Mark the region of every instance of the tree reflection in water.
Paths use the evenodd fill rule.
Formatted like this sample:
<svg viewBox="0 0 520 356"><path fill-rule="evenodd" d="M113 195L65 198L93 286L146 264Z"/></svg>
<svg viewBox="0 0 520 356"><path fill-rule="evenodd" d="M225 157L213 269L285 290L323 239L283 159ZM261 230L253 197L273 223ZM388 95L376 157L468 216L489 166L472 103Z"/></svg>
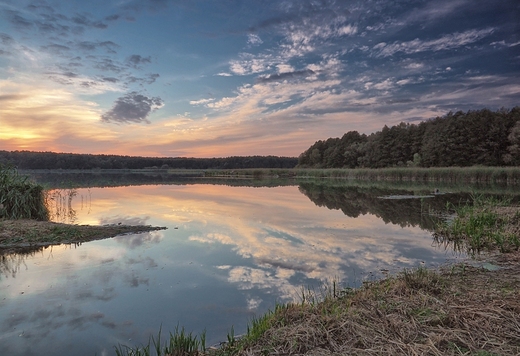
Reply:
<svg viewBox="0 0 520 356"><path fill-rule="evenodd" d="M341 210L345 215L356 218L360 215L371 214L381 218L384 222L398 225L402 227L417 226L425 230L433 231L440 218L438 213L446 211L447 203L456 204L470 200L470 193L446 194L420 198L398 199L385 199L381 198L390 195L401 196L405 195L414 196L414 191L402 189L391 189L374 187L346 186L335 186L312 183L303 183L298 186L300 191L318 206L334 210Z"/></svg>
<svg viewBox="0 0 520 356"><path fill-rule="evenodd" d="M16 252L10 251L4 251L0 250L0 278L4 277L7 278L16 278L17 274L23 266L26 270L27 268L25 261L28 257L32 257L40 252L49 247L29 247L25 248L17 249Z"/></svg>

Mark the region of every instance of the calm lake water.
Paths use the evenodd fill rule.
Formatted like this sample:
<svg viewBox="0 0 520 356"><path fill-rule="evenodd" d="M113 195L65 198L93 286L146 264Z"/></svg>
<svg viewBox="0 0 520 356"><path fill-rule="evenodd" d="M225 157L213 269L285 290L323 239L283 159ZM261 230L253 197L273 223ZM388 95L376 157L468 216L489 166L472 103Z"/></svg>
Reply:
<svg viewBox="0 0 520 356"><path fill-rule="evenodd" d="M262 314L279 302L291 301L298 297L302 286L318 289L321 283L335 279L345 286L357 286L367 279L379 278L383 272L422 265L435 266L466 257L433 242L430 229L435 218L430 212L436 208L441 210L449 199L460 201L461 194L449 194L419 199L394 199L409 195L421 195L429 192L352 187L327 187L309 184L268 187L230 186L220 184L182 184L66 189L52 191L51 206L54 220L82 224L142 224L168 227L164 231L126 235L76 246L64 245L0 256L0 354L5 355L114 355L114 345L123 344L133 346L146 343L150 334L157 335L160 326L165 333L181 326L197 335L206 329L209 346L224 340L233 325L236 335L245 332L247 323L253 316Z"/></svg>

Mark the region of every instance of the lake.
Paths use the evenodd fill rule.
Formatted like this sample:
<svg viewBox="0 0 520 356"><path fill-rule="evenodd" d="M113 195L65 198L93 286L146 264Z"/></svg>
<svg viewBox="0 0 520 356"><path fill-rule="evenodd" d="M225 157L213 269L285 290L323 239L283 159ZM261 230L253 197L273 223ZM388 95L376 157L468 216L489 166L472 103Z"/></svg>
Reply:
<svg viewBox="0 0 520 356"><path fill-rule="evenodd" d="M318 290L325 283L335 279L343 286L355 287L385 274L423 265L432 267L467 258L464 254L433 242L431 231L439 213L451 202L455 204L468 198L472 190L451 192L449 186L441 189L448 194L431 195L432 188L380 187L305 182L277 184L248 181L189 180L165 184L141 182L118 187L116 178L109 187L98 187L50 190L49 206L55 221L79 224L142 224L167 227L167 230L128 235L76 245L63 245L0 255L0 349L4 355L113 355L116 344L135 346L147 343L150 335L172 331L178 326L198 335L206 329L208 346L223 341L233 325L236 336L245 332L248 321L274 307L275 303L297 300L302 287Z"/></svg>

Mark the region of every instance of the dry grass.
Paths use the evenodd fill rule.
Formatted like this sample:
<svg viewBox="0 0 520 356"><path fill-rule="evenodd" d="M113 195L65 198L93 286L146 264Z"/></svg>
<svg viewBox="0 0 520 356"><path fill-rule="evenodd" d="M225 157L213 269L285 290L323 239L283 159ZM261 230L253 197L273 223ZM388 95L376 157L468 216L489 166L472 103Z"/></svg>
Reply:
<svg viewBox="0 0 520 356"><path fill-rule="evenodd" d="M511 254L514 263L503 262L503 269L494 272L461 265L439 272L422 269L404 272L400 275L376 282L366 284L360 289L338 298L328 298L318 305L295 304L279 309L272 319L272 327L259 339L243 348L238 354L245 355L433 355L520 355L520 270L518 262L520 254Z"/></svg>

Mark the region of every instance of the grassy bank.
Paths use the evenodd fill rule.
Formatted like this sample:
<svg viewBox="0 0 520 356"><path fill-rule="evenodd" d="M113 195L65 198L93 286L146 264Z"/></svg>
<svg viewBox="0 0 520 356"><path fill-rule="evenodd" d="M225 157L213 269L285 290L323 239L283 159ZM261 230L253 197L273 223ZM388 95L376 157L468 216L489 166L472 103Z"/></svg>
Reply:
<svg viewBox="0 0 520 356"><path fill-rule="evenodd" d="M47 246L52 245L80 243L113 237L118 235L151 231L165 229L164 227L141 226L113 225L100 226L86 225L74 225L58 223L47 221L40 221L24 219L18 219L16 220L0 220L0 253L10 250L15 250L19 248Z"/></svg>
<svg viewBox="0 0 520 356"><path fill-rule="evenodd" d="M474 199L472 204L467 204L453 209L453 214L447 218L445 222L438 227L434 237L438 242L453 246L457 250L463 249L473 255L479 254L482 250L487 252L497 250L504 253L520 250L520 208L510 206L508 200L497 200L493 198L484 198L480 196Z"/></svg>
<svg viewBox="0 0 520 356"><path fill-rule="evenodd" d="M300 301L276 306L272 311L250 321L246 334L238 338L231 327L226 340L219 348L208 348L205 344L205 335L198 336L175 330L164 343L157 337L151 338L149 343L138 348L119 345L116 349L117 355L291 355L466 355L481 356L520 355L520 254L517 242L520 232L520 208L492 200L476 199L474 203L447 212L453 215L446 224L440 225L436 238L472 253L476 257L472 261L435 270L423 268L408 270L381 280L366 282L358 289L341 288L334 282L317 291L302 290ZM498 233L511 239L502 245L494 234ZM481 244L475 245L476 238Z"/></svg>
<svg viewBox="0 0 520 356"><path fill-rule="evenodd" d="M45 246L66 243L78 243L112 237L120 234L141 232L164 229L160 227L114 225L106 226L72 225L56 223L49 221L49 212L46 202L46 194L42 186L30 181L27 176L21 175L14 167L0 165L0 253L23 248Z"/></svg>
<svg viewBox="0 0 520 356"><path fill-rule="evenodd" d="M398 167L396 168L366 169L251 169L225 170L209 170L205 172L205 177L247 177L252 178L275 177L288 177L298 179L320 178L357 180L364 181L392 181L415 182L436 182L459 183L500 183L516 185L520 183L520 167L452 167L434 168Z"/></svg>

